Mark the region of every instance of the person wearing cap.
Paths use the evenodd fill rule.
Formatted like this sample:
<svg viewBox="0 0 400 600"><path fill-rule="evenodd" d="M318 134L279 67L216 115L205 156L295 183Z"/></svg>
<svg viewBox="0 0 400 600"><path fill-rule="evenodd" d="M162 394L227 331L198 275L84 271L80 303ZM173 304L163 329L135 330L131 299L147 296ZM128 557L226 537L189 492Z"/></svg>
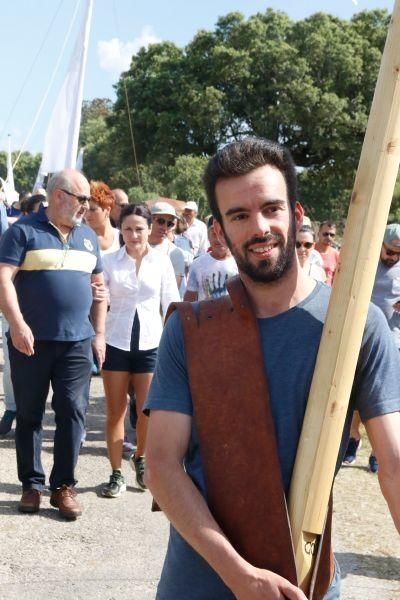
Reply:
<svg viewBox="0 0 400 600"><path fill-rule="evenodd" d="M385 316L397 347L400 351L400 236L400 224L391 224L386 227L371 298L371 302L380 308ZM349 442L344 460L344 464L351 464L355 462L358 449L361 447L361 438L359 430L360 422L359 412L355 412L352 421ZM373 448L370 453L368 468L370 472L375 473L378 471L378 464Z"/></svg>
<svg viewBox="0 0 400 600"><path fill-rule="evenodd" d="M217 236L214 227L214 220L212 216L208 219L208 235L211 251L198 257L192 264L190 268L186 292L183 300L193 302L199 300L204 300L213 298L217 298L228 293L226 286L227 281L238 273L236 262L225 242Z"/></svg>
<svg viewBox="0 0 400 600"><path fill-rule="evenodd" d="M194 257L195 257L208 251L208 244L207 227L202 221L196 218L198 211L198 207L195 201L188 201L185 205L183 215L188 225L188 228L186 232L187 237L192 241L192 252Z"/></svg>
<svg viewBox="0 0 400 600"><path fill-rule="evenodd" d="M150 246L162 254L169 257L174 269L178 289L185 275L185 257L183 251L172 243L168 237L169 233L175 228L178 218L174 207L167 202L157 202L151 207L152 223L151 232L149 236L149 242Z"/></svg>

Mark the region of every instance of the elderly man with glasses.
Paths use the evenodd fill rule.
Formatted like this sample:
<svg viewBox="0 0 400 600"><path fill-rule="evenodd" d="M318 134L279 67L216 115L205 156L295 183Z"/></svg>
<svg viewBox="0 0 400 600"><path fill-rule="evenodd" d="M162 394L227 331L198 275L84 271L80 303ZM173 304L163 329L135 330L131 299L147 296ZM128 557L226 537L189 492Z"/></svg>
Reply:
<svg viewBox="0 0 400 600"><path fill-rule="evenodd" d="M325 221L320 224L318 235L318 240L314 247L320 254L323 261L323 265L326 275L326 282L328 285L332 285L333 280L339 261L339 251L332 246L336 235L336 225L329 221Z"/></svg>
<svg viewBox="0 0 400 600"><path fill-rule="evenodd" d="M41 462L42 422L50 383L53 391L52 406L55 413L56 428L54 438L54 463L49 479L51 493L50 502L64 518L74 519L81 514L81 508L76 500L74 472L78 457L87 407L91 369L91 344L101 366L105 350L104 331L106 300L92 301L92 284L103 284L102 268L96 234L82 220L88 207L90 190L88 181L78 171L67 169L50 177L47 188L48 207L20 219L2 237L0 245L0 306L9 324L8 344L16 406L16 444L18 476L22 484L23 493L18 507L20 512L33 513L39 511L45 476Z"/></svg>
<svg viewBox="0 0 400 600"><path fill-rule="evenodd" d="M161 253L167 255L170 259L174 270L178 288L180 287L182 280L185 275L185 257L183 251L172 243L169 238L169 234L173 231L176 225L178 218L174 207L167 202L161 201L156 203L151 207L152 221L152 227L149 239L149 244Z"/></svg>

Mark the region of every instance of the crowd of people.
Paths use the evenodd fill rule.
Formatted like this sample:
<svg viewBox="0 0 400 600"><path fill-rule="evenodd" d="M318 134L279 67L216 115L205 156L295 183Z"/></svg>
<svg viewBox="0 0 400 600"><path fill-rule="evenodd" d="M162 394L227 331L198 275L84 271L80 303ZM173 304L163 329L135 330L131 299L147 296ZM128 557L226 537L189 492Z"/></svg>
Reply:
<svg viewBox="0 0 400 600"><path fill-rule="evenodd" d="M41 462L42 422L50 386L55 417L54 462L49 478L50 502L65 519L76 519L83 511L76 494L75 470L84 436L91 375L101 372L105 397L105 439L111 471L102 488L102 496L114 499L126 490L126 477L122 471L127 405L134 414L136 437L130 460L139 489L149 489L172 523L170 541L158 592L160 599L241 597L245 585L299 600L305 596L288 580L251 565L234 549L208 505L218 487L205 446L219 454L218 441L204 413L204 403L216 402L221 415L230 415L227 403L239 393L234 387L266 375L284 493L288 488L329 295L338 265L340 249L336 226L330 219L315 225L306 217L298 200L294 167L289 153L278 145L255 137L226 146L211 159L203 176L211 213L203 223L196 203L188 200L181 209L167 198L138 204L121 189L111 189L104 181L89 181L78 171L67 169L50 177L46 189L22 199L8 214L0 201L0 307L2 312L5 410L0 423L0 436L10 433L14 422L18 477L23 487L18 509L25 514L39 511L46 478ZM373 447L368 466L374 474L381 466L384 492L396 524L400 528L399 496L394 497L393 484L399 481L399 468L394 460L399 444L392 414L399 415L398 352L400 345L400 225L394 223L386 228L358 368L340 453L347 465L353 463L360 444L359 420L363 420ZM241 311L258 332L260 364L245 366L248 357L231 353ZM237 441L237 460L228 454L219 463L219 480L229 469L229 462L246 471L248 444L243 441L252 437L239 413L231 414L233 425L243 429L243 439ZM331 600L339 597L339 572L336 564L322 597ZM232 289L231 307L225 315L226 300ZM178 308L165 323L169 306ZM211 336L220 322L220 334Z"/></svg>

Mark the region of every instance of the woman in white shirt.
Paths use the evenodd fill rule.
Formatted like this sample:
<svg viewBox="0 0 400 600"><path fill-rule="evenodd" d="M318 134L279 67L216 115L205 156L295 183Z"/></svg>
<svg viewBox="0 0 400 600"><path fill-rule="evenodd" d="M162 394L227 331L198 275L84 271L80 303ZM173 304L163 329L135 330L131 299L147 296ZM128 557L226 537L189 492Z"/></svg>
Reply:
<svg viewBox="0 0 400 600"><path fill-rule="evenodd" d="M85 221L95 232L99 241L100 252L102 256L106 254L114 252L119 249L120 245L119 240L119 230L111 226L110 214L115 202L114 196L109 188L104 182L98 181L90 181L90 197L89 208L85 214Z"/></svg>
<svg viewBox="0 0 400 600"><path fill-rule="evenodd" d="M311 261L311 255L315 245L314 233L311 227L307 225L303 225L297 233L296 240L296 249L299 262L301 267L306 273L308 275L317 281L326 282L326 275L324 270L318 263Z"/></svg>
<svg viewBox="0 0 400 600"><path fill-rule="evenodd" d="M128 384L132 383L136 396L138 418L136 427L137 439L137 449L131 460L136 473L136 480L140 488L145 489L144 478L144 460L147 419L141 412L151 381L155 365L157 350L163 327L163 318L170 303L180 299L173 268L170 259L149 247L148 240L152 219L148 207L143 204L129 204L121 210L120 229L124 245L116 252L103 257L104 276L111 300L106 322L106 356L102 371L106 400L106 434L108 454L112 469L110 481L102 490L103 496L116 497L127 488L121 471L124 422Z"/></svg>

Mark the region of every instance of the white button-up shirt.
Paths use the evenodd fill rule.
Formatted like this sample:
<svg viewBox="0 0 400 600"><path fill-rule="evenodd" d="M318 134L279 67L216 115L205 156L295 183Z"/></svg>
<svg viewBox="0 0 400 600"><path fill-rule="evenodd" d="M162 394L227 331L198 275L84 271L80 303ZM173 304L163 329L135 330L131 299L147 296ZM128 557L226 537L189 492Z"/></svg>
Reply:
<svg viewBox="0 0 400 600"><path fill-rule="evenodd" d="M147 253L142 259L138 274L136 272L136 261L126 253L125 245L117 251L103 256L103 265L105 282L109 290L110 306L106 321L106 343L125 351L130 350L132 328L136 311L137 311L140 325L139 350L146 350L158 347L163 327L163 321L160 310L164 316L170 303L180 299L173 268L169 256L164 256L149 247Z"/></svg>

